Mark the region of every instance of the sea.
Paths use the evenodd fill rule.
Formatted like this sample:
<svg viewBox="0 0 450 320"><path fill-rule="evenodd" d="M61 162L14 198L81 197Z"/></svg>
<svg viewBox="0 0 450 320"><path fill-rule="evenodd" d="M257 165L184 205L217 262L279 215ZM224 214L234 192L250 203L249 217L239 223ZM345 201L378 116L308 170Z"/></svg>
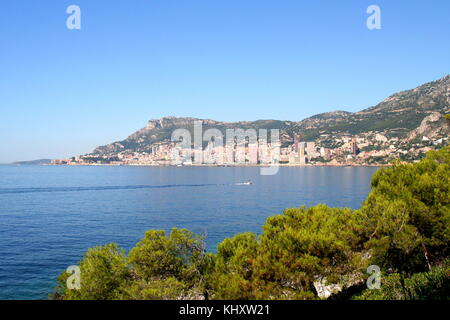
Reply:
<svg viewBox="0 0 450 320"><path fill-rule="evenodd" d="M370 180L377 167L281 167L276 175L261 175L259 167L156 167L134 166L23 166L5 165L0 167L0 299L48 299L56 283L57 276L69 266L78 264L88 248L113 242L128 251L143 237L146 230L153 229L170 231L174 227L187 229L206 236L207 250L214 252L221 241L236 234L250 231L260 234L267 217L282 213L284 209L305 205L310 206L322 203L335 207L359 208L370 190ZM250 180L253 184L243 184Z"/></svg>

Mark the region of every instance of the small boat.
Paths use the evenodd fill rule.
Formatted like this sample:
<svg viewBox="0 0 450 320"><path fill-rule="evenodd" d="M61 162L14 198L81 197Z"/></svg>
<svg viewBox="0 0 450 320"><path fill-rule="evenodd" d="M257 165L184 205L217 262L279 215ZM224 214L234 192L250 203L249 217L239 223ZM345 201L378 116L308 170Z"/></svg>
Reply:
<svg viewBox="0 0 450 320"><path fill-rule="evenodd" d="M254 183L250 180L248 180L248 181L240 183L236 183L236 185L251 185Z"/></svg>

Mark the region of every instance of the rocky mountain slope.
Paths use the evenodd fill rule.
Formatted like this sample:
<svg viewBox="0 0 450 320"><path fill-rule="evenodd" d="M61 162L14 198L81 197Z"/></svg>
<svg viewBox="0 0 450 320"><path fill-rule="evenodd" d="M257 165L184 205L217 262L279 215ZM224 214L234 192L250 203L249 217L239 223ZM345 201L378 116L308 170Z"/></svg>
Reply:
<svg viewBox="0 0 450 320"><path fill-rule="evenodd" d="M395 137L407 140L412 140L420 135L428 134L433 136L448 135L448 124L442 116L450 112L450 74L438 80L424 84L414 89L395 93L377 105L355 113L343 111L337 111L319 114L298 122L273 120L261 120L249 122L233 122L233 123L202 119L204 131L210 128L216 128L224 132L228 128L280 129L282 134L282 142L287 143L294 140L294 135L298 135L302 141L315 141L322 135L355 135L370 132L379 132L388 137ZM171 134L175 129L184 128L193 132L193 124L196 119L192 118L165 117L161 119L148 121L147 126L134 133L124 140L96 148L92 154L99 155L112 154L125 151L136 152L148 152L153 144L166 142L170 141Z"/></svg>
<svg viewBox="0 0 450 320"><path fill-rule="evenodd" d="M318 115L304 120L297 124L296 130L303 132L306 139L314 139L321 133L340 133L357 134L370 131L380 131L384 132L389 136L406 137L410 131L418 127L421 123L423 119L431 113L436 112L442 114L448 113L450 109L450 75L436 81L425 84L414 89L401 92L394 94L375 106L355 113L351 113L342 111ZM444 124L443 118L440 124Z"/></svg>

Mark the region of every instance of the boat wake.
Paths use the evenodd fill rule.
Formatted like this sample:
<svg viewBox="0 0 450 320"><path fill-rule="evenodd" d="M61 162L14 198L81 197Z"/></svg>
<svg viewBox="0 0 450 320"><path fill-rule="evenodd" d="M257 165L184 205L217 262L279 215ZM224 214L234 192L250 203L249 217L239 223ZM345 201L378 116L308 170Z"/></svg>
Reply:
<svg viewBox="0 0 450 320"><path fill-rule="evenodd" d="M170 184L166 185L138 185L116 186L101 186L79 187L56 187L34 188L0 188L0 194L12 194L35 193L63 192L72 192L95 191L118 190L148 189L178 188L189 187L199 187L214 186L218 186L221 184Z"/></svg>

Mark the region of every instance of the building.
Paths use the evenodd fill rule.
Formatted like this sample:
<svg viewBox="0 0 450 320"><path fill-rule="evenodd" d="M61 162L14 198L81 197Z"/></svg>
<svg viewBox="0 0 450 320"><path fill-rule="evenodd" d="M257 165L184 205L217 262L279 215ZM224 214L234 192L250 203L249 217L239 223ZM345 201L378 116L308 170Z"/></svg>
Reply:
<svg viewBox="0 0 450 320"><path fill-rule="evenodd" d="M358 149L356 139L352 139L351 144L351 153L354 155L356 155L358 151Z"/></svg>
<svg viewBox="0 0 450 320"><path fill-rule="evenodd" d="M306 150L308 158L308 160L312 160L310 159L317 157L316 146L315 142L307 142L306 145Z"/></svg>
<svg viewBox="0 0 450 320"><path fill-rule="evenodd" d="M293 148L294 152L298 152L299 151L299 147L300 139L299 135L295 134L294 137L294 141Z"/></svg>
<svg viewBox="0 0 450 320"><path fill-rule="evenodd" d="M331 154L330 149L322 147L320 150L320 154L323 159L327 161L329 161L331 158Z"/></svg>
<svg viewBox="0 0 450 320"><path fill-rule="evenodd" d="M301 165L305 165L306 163L305 146L305 142L300 142L299 145L299 162Z"/></svg>

